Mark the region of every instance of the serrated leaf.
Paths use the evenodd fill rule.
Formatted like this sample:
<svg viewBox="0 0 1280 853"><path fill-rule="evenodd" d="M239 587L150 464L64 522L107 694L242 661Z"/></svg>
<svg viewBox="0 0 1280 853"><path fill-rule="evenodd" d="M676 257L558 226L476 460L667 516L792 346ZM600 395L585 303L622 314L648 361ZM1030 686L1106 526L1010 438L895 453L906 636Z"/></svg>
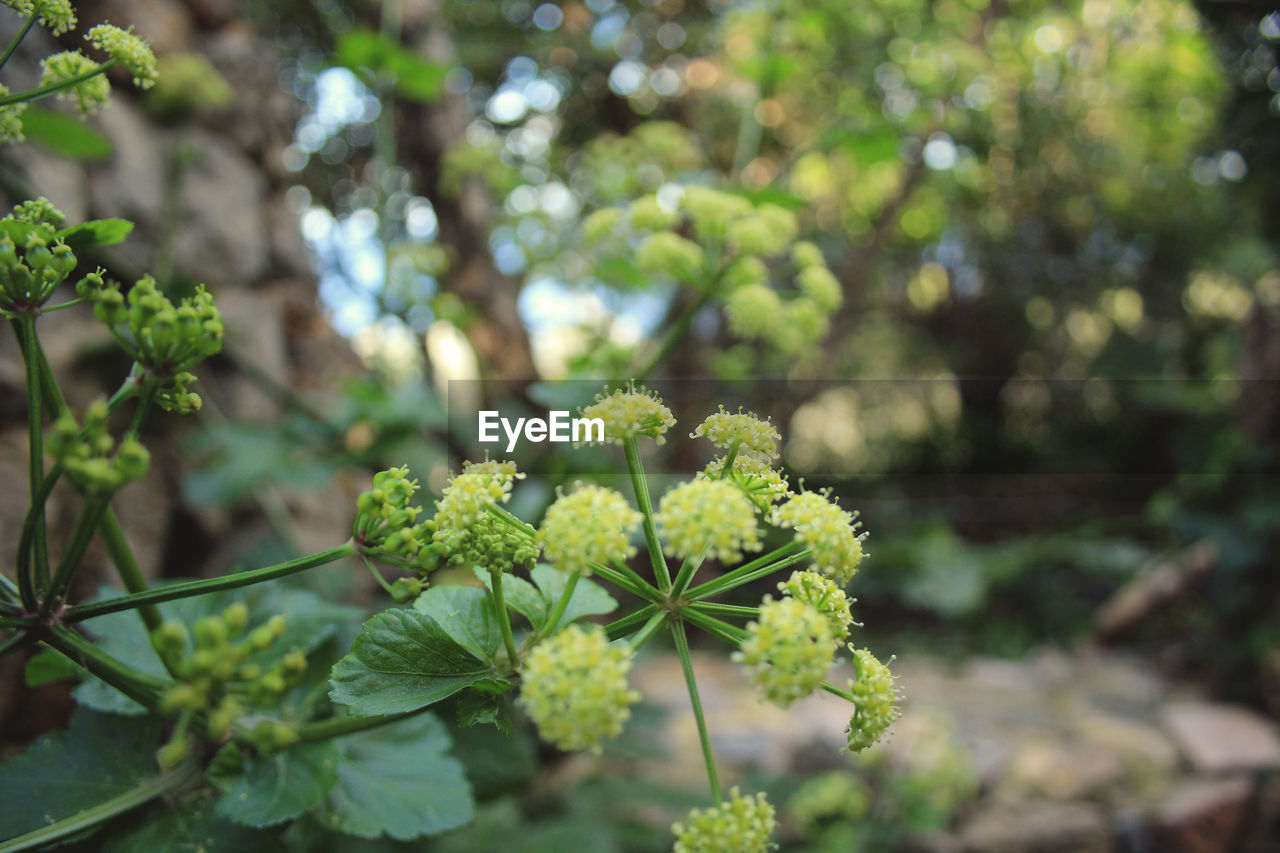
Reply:
<svg viewBox="0 0 1280 853"><path fill-rule="evenodd" d="M490 594L482 587L454 584L428 587L414 602L414 609L431 617L453 639L481 660L492 660L502 645L501 631Z"/></svg>
<svg viewBox="0 0 1280 853"><path fill-rule="evenodd" d="M347 834L369 839L385 835L402 841L442 832L468 823L474 812L472 793L461 763L447 753L451 743L444 726L433 716L426 714L340 738L337 745L343 757L338 769L338 781L326 798L317 816L324 826Z"/></svg>
<svg viewBox="0 0 1280 853"><path fill-rule="evenodd" d="M90 221L58 231L54 237L63 239L73 250L80 250L88 247L114 245L124 241L134 228L134 223L121 219L105 219Z"/></svg>
<svg viewBox="0 0 1280 853"><path fill-rule="evenodd" d="M545 598L534 585L509 573L503 580L504 600L507 606L526 617L535 628L539 628L545 622L548 612L548 606ZM491 590L491 580L488 570L477 568L474 574Z"/></svg>
<svg viewBox="0 0 1280 853"><path fill-rule="evenodd" d="M54 732L41 738L25 751L0 764L0 839L18 836L71 816L133 789L157 773L154 754L160 743L159 727L154 720L135 720L100 714L81 708L73 713L68 730Z"/></svg>
<svg viewBox="0 0 1280 853"><path fill-rule="evenodd" d="M299 744L275 754L251 757L245 762L243 774L231 780L223 780L222 793L215 808L217 815L243 825L258 828L280 823L297 816L317 805L337 782L337 768L340 756L336 746L331 740L312 743Z"/></svg>
<svg viewBox="0 0 1280 853"><path fill-rule="evenodd" d="M586 578L581 578L578 582L557 627L562 627L580 618L587 616L608 614L618 607L617 601L601 586ZM560 599L568 580L568 574L549 565L539 564L534 567L531 573L534 581L550 608Z"/></svg>
<svg viewBox="0 0 1280 853"><path fill-rule="evenodd" d="M91 126L67 114L32 106L22 114L22 130L26 138L56 154L75 160L84 162L104 160L112 154L113 146L109 138Z"/></svg>
<svg viewBox="0 0 1280 853"><path fill-rule="evenodd" d="M503 694L484 690L468 689L460 694L457 703L457 724L464 727L488 724L492 725L505 734L510 734L513 730L509 709Z"/></svg>
<svg viewBox="0 0 1280 853"><path fill-rule="evenodd" d="M171 853L267 853L279 850L280 844L274 834L236 824L217 816L211 798L184 803L179 810L165 804L142 813L136 825L104 841L101 849L106 853L151 853L161 850Z"/></svg>
<svg viewBox="0 0 1280 853"><path fill-rule="evenodd" d="M275 583L268 583L158 604L161 616L191 625L201 617L220 612L234 602L241 601L249 608L251 626L261 624L277 613L286 617L286 631L276 643L245 660L267 668L294 649L309 653L335 635L342 622L359 618L360 609L327 601L312 592ZM167 672L152 649L147 632L134 612L123 611L95 618L84 623L87 631L101 649L132 668L160 678L168 678ZM146 710L97 678L89 678L74 690L76 700L96 710L117 714L140 715ZM105 587L96 598L109 598L121 593Z"/></svg>
<svg viewBox="0 0 1280 853"><path fill-rule="evenodd" d="M362 716L393 714L422 708L492 676L489 667L456 642L429 615L410 609L395 609L375 616L366 622L350 653L335 665L332 672L330 697L335 703L348 706L351 713Z"/></svg>

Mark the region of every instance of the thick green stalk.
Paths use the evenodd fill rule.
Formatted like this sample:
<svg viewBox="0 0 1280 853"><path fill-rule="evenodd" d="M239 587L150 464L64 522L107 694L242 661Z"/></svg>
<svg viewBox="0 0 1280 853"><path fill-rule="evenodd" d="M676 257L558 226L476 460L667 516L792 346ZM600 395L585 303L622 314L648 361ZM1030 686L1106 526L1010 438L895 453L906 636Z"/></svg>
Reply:
<svg viewBox="0 0 1280 853"><path fill-rule="evenodd" d="M49 587L49 563L47 547L47 535L44 517L44 503L48 493L43 488L44 473L43 430L39 351L33 317L27 314L14 321L15 330L21 339L27 399L29 446L29 491L31 506L35 514L32 542L35 566L33 574L29 566L19 566L18 580L24 605L30 610L36 606L36 591Z"/></svg>
<svg viewBox="0 0 1280 853"><path fill-rule="evenodd" d="M682 666L697 726L712 797L718 804L722 799L721 792L711 744L694 672L687 638L683 623L678 620L671 622L671 630Z"/></svg>
<svg viewBox="0 0 1280 853"><path fill-rule="evenodd" d="M812 553L811 549L798 542L793 542L731 571L722 576L689 590L684 597L690 600L700 600L740 586L808 559Z"/></svg>
<svg viewBox="0 0 1280 853"><path fill-rule="evenodd" d="M198 778L200 769L195 763L188 763L180 766L169 773L144 781L134 788L76 814L18 837L0 843L0 853L8 853L46 847L89 829L138 807L161 795L177 789Z"/></svg>
<svg viewBox="0 0 1280 853"><path fill-rule="evenodd" d="M747 635L746 631L693 608L689 607L682 610L682 618L694 625L734 646L738 646Z"/></svg>
<svg viewBox="0 0 1280 853"><path fill-rule="evenodd" d="M656 531L651 501L646 480L639 456L638 443L635 436L628 436L623 443L628 469L637 503L643 517L643 533L659 590L664 591L671 588L671 580L668 569Z"/></svg>
<svg viewBox="0 0 1280 853"><path fill-rule="evenodd" d="M825 691L857 705L857 700L851 692L840 688L828 682L823 681L821 688Z"/></svg>
<svg viewBox="0 0 1280 853"><path fill-rule="evenodd" d="M148 591L148 585L138 565L117 518L109 506L104 513L99 525L99 534L110 558L125 589L131 594L139 594ZM149 631L157 629L163 621L155 603L140 604L137 608L140 617Z"/></svg>
<svg viewBox="0 0 1280 853"><path fill-rule="evenodd" d="M502 572L490 569L489 574L500 628L510 664L514 670L519 664L519 658L515 644L508 611L505 602L502 585Z"/></svg>
<svg viewBox="0 0 1280 853"><path fill-rule="evenodd" d="M144 385L130 426L125 435L135 439L139 434L158 392L158 385L153 381L147 381Z"/></svg>
<svg viewBox="0 0 1280 853"><path fill-rule="evenodd" d="M653 587L638 577L633 577L603 564L591 563L592 571L600 577L640 597L652 602L659 602L663 596Z"/></svg>
<svg viewBox="0 0 1280 853"><path fill-rule="evenodd" d="M616 640L629 635L640 629L641 626L655 614L660 611L656 604L650 604L632 613L618 619L605 626L606 633L610 641Z"/></svg>
<svg viewBox="0 0 1280 853"><path fill-rule="evenodd" d="M695 557L690 556L686 558L678 571L673 583L670 595L672 600L677 600L683 593L705 559L705 553Z"/></svg>
<svg viewBox="0 0 1280 853"><path fill-rule="evenodd" d="M5 50L0 56L0 69L4 66L19 46L36 22L40 14L39 9L33 8L27 19L20 30L11 41Z"/></svg>
<svg viewBox="0 0 1280 853"><path fill-rule="evenodd" d="M383 577L369 557L362 553L360 556L363 563L371 574L388 595L394 596L394 590L392 585Z"/></svg>
<svg viewBox="0 0 1280 853"><path fill-rule="evenodd" d="M30 628L34 623L32 619L28 617L18 617L0 616L0 630L24 630Z"/></svg>
<svg viewBox="0 0 1280 853"><path fill-rule="evenodd" d="M422 708L393 715L364 717L350 716L337 716L324 720L300 724L296 730L300 742L325 740L394 723L434 709L431 705Z"/></svg>
<svg viewBox="0 0 1280 853"><path fill-rule="evenodd" d="M64 626L55 625L42 637L42 641L120 692L153 712L158 712L158 693L166 686L166 682L136 671L102 651L75 631Z"/></svg>
<svg viewBox="0 0 1280 853"><path fill-rule="evenodd" d="M39 612L41 616L47 616L64 603L81 561L108 506L109 497L95 496L87 501L82 509L51 581L40 604Z"/></svg>
<svg viewBox="0 0 1280 853"><path fill-rule="evenodd" d="M83 73L38 88L0 97L0 107L29 102L53 95L71 88L78 84L105 72L118 64L117 60L111 59Z"/></svg>
<svg viewBox="0 0 1280 853"><path fill-rule="evenodd" d="M629 644L633 651L640 649L663 625L668 620L668 613L664 611L656 611L635 634L630 637Z"/></svg>
<svg viewBox="0 0 1280 853"><path fill-rule="evenodd" d="M207 579L185 582L100 601L75 605L69 608L64 618L68 621L79 621L107 614L177 599L246 586L283 577L321 566L356 554L356 546L350 541L342 545L325 551L266 567Z"/></svg>
<svg viewBox="0 0 1280 853"><path fill-rule="evenodd" d="M758 617L760 608L752 606L744 606L707 602L699 602L690 606L699 612L729 616L737 616L753 618Z"/></svg>
<svg viewBox="0 0 1280 853"><path fill-rule="evenodd" d="M538 633L540 637L553 634L566 609L581 576L579 572L571 572L560 597L542 629Z"/></svg>

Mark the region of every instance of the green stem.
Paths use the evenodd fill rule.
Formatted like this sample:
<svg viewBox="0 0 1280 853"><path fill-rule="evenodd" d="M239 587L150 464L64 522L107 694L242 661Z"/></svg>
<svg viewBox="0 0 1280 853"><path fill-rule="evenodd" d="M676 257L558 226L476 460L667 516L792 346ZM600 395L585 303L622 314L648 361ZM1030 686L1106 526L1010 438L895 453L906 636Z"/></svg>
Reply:
<svg viewBox="0 0 1280 853"><path fill-rule="evenodd" d="M350 541L342 545L325 551L266 567L231 574L219 577L174 584L119 597L76 605L69 608L64 618L68 621L79 621L107 614L177 599L246 586L283 577L321 566L356 554L356 546Z"/></svg>
<svg viewBox="0 0 1280 853"><path fill-rule="evenodd" d="M76 632L64 626L55 625L42 637L42 641L124 695L147 708L154 713L158 713L157 694L167 683L146 675L131 668L107 654Z"/></svg>
<svg viewBox="0 0 1280 853"><path fill-rule="evenodd" d="M383 576L377 569L369 557L362 553L360 557L363 563L379 584L388 594L394 596L393 587Z"/></svg>
<svg viewBox="0 0 1280 853"><path fill-rule="evenodd" d="M104 513L99 525L99 533L109 556L126 591L131 594L140 594L148 591L148 585L138 565L118 520L112 509L108 507ZM159 627L163 620L155 604L142 604L137 607L139 615L148 630L153 631Z"/></svg>
<svg viewBox="0 0 1280 853"><path fill-rule="evenodd" d="M41 616L47 616L57 607L64 603L81 561L108 506L109 497L95 496L86 502L73 529L68 542L40 605L39 612Z"/></svg>
<svg viewBox="0 0 1280 853"><path fill-rule="evenodd" d="M746 638L747 632L707 614L691 608L685 608L682 612L682 617L692 624L736 647Z"/></svg>
<svg viewBox="0 0 1280 853"><path fill-rule="evenodd" d="M706 602L699 602L690 606L700 612L711 614L717 614L729 616L739 616L751 618L756 618L759 614L759 608L752 606L743 606Z"/></svg>
<svg viewBox="0 0 1280 853"><path fill-rule="evenodd" d="M531 536L536 536L537 530L535 527L520 519L512 513L500 505L496 504L488 504L487 509L495 516L519 530Z"/></svg>
<svg viewBox="0 0 1280 853"><path fill-rule="evenodd" d="M0 56L0 69L4 66L19 46L36 22L40 14L39 9L33 8L23 26L11 41L5 50Z"/></svg>
<svg viewBox="0 0 1280 853"><path fill-rule="evenodd" d="M145 383L130 426L125 435L130 438L134 438L138 436L158 392L158 383L149 380Z"/></svg>
<svg viewBox="0 0 1280 853"><path fill-rule="evenodd" d="M633 577L611 567L596 563L591 563L591 570L600 577L640 597L652 602L659 602L663 596L657 590L638 576Z"/></svg>
<svg viewBox="0 0 1280 853"><path fill-rule="evenodd" d="M0 853L8 853L45 847L61 840L80 833L136 808L164 794L178 789L199 777L199 768L195 763L182 765L167 774L144 781L132 789L69 817L7 841L0 843Z"/></svg>
<svg viewBox="0 0 1280 853"><path fill-rule="evenodd" d="M705 559L705 553L696 557L691 556L686 558L678 571L672 586L670 597L674 600L681 596Z"/></svg>
<svg viewBox="0 0 1280 853"><path fill-rule="evenodd" d="M32 619L25 617L16 617L0 616L0 630L24 630L30 628L35 623Z"/></svg>
<svg viewBox="0 0 1280 853"><path fill-rule="evenodd" d="M71 88L78 84L101 74L118 64L117 60L111 59L80 74L38 88L0 97L0 107L37 100Z"/></svg>
<svg viewBox="0 0 1280 853"><path fill-rule="evenodd" d="M82 297L78 297L72 300L50 306L46 305L41 307L41 314L47 314L56 311L76 306L83 303L88 300Z"/></svg>
<svg viewBox="0 0 1280 853"><path fill-rule="evenodd" d="M699 600L743 585L808 559L812 554L811 549L798 542L793 542L731 571L720 577L689 590L685 597L690 600ZM783 554L788 554L775 562L770 561Z"/></svg>
<svg viewBox="0 0 1280 853"><path fill-rule="evenodd" d="M323 720L301 724L296 730L300 742L327 740L333 738L386 725L433 710L431 705L422 708L393 715L365 717L351 716L338 716Z"/></svg>
<svg viewBox="0 0 1280 853"><path fill-rule="evenodd" d="M34 318L28 314L15 321L15 329L21 340L24 364L28 411L29 457L29 490L31 507L34 511L33 546L35 568L33 573L29 565L19 565L18 581L24 605L29 609L36 607L36 590L49 588L49 564L44 506L49 491L43 489L44 472L43 431L40 379L40 358Z"/></svg>
<svg viewBox="0 0 1280 853"><path fill-rule="evenodd" d="M650 604L605 626L606 632L610 641L625 637L636 631L660 609L654 604Z"/></svg>
<svg viewBox="0 0 1280 853"><path fill-rule="evenodd" d="M500 628L510 664L513 669L518 667L519 659L515 644L507 608L505 602L502 586L502 572L490 569L489 574Z"/></svg>
<svg viewBox="0 0 1280 853"><path fill-rule="evenodd" d="M539 637L551 635L555 630L566 609L581 576L579 572L571 572L560 597L542 629L538 633Z"/></svg>
<svg viewBox="0 0 1280 853"><path fill-rule="evenodd" d="M668 615L666 611L659 610L652 615L637 632L630 637L629 644L633 651L639 650L668 620Z"/></svg>
<svg viewBox="0 0 1280 853"><path fill-rule="evenodd" d="M825 691L848 701L856 705L858 701L851 692L840 688L828 682L824 681L821 687Z"/></svg>
<svg viewBox="0 0 1280 853"><path fill-rule="evenodd" d="M670 588L671 580L666 562L656 532L651 501L646 480L639 456L638 443L635 436L628 436L623 443L628 469L637 503L643 517L643 533L659 589L664 591Z"/></svg>
<svg viewBox="0 0 1280 853"><path fill-rule="evenodd" d="M709 288L686 308L669 329L660 346L648 360L636 371L632 375L637 382L643 380L667 358L684 339L696 315L710 300L713 291Z"/></svg>
<svg viewBox="0 0 1280 853"><path fill-rule="evenodd" d="M682 666L694 714L707 771L709 784L713 799L718 803L722 800L718 777L708 731L695 677L687 638L683 623L679 620L671 622L671 630Z"/></svg>

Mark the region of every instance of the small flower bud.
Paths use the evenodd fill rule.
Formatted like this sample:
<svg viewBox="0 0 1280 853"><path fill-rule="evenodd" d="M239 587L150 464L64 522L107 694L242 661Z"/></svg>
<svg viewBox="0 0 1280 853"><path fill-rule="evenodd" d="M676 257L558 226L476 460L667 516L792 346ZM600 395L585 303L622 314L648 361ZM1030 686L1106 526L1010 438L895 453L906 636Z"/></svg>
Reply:
<svg viewBox="0 0 1280 853"><path fill-rule="evenodd" d="M419 596L426 585L423 581L417 578L400 578L392 583L392 598L398 603L406 603L415 599Z"/></svg>
<svg viewBox="0 0 1280 853"><path fill-rule="evenodd" d="M223 621L227 628L228 635L232 637L239 636L246 628L249 616L248 606L241 602L236 602L224 609L221 615Z"/></svg>
<svg viewBox="0 0 1280 853"><path fill-rule="evenodd" d="M84 37L96 48L105 52L133 75L133 84L139 88L146 89L153 87L157 78L156 59L150 47L146 41L133 34L132 29L124 30L106 23L92 27Z"/></svg>
<svg viewBox="0 0 1280 853"><path fill-rule="evenodd" d="M729 449L736 445L742 449L755 452L766 458L777 458L777 444L782 437L768 419L762 420L752 413L739 411L735 413L727 412L721 404L717 413L711 414L690 434L691 438L705 437L718 447Z"/></svg>
<svg viewBox="0 0 1280 853"><path fill-rule="evenodd" d="M630 706L640 698L640 694L628 688L627 679L633 660L630 650L623 646L611 646L603 627L573 624L538 644L523 658L520 700L543 739L564 750L587 750L599 754L603 739L618 736L630 715Z"/></svg>
<svg viewBox="0 0 1280 853"><path fill-rule="evenodd" d="M800 241L792 245L791 255L794 262L801 268L818 267L825 267L826 263L820 248L812 242Z"/></svg>
<svg viewBox="0 0 1280 853"><path fill-rule="evenodd" d="M160 747L156 753L156 760L161 772L167 772L175 768L190 756L191 752L190 745L186 738L180 736Z"/></svg>
<svg viewBox="0 0 1280 853"><path fill-rule="evenodd" d="M858 675L857 679L849 682L849 690L854 696L855 712L847 729L849 750L856 752L865 749L882 739L889 726L900 716L897 706L899 695L891 671L866 649L855 649L849 646L854 655L853 662Z"/></svg>
<svg viewBox="0 0 1280 853"><path fill-rule="evenodd" d="M172 620L166 620L150 635L153 648L160 654L168 659L176 658L186 652L188 644L188 635L185 626L180 622Z"/></svg>
<svg viewBox="0 0 1280 853"><path fill-rule="evenodd" d="M207 616L198 620L194 626L197 648L204 649L220 649L228 641L228 632L226 623L219 616Z"/></svg>
<svg viewBox="0 0 1280 853"><path fill-rule="evenodd" d="M584 418L598 418L603 421L606 440L621 445L628 438L635 436L648 436L663 444L667 430L677 422L670 411L656 394L641 387L637 388L617 389L608 394L596 394L594 403L580 409Z"/></svg>
<svg viewBox="0 0 1280 853"><path fill-rule="evenodd" d="M816 568L841 586L848 585L863 558L862 535L857 534L856 514L844 510L824 493L812 492L800 492L774 510L772 521L776 526L794 529L798 539L813 549Z"/></svg>
<svg viewBox="0 0 1280 853"><path fill-rule="evenodd" d="M774 808L769 804L764 794L742 796L735 786L728 793L728 799L710 808L692 810L684 820L673 824L672 830L676 837L673 853L764 853L772 848L770 839L777 826Z"/></svg>
<svg viewBox="0 0 1280 853"><path fill-rule="evenodd" d="M150 459L150 454L140 442L131 437L127 437L121 441L113 461L116 469L123 481L130 481L137 480L144 476L148 470Z"/></svg>
<svg viewBox="0 0 1280 853"><path fill-rule="evenodd" d="M848 636L850 627L853 623L850 602L844 591L828 578L818 573L810 571L797 571L786 581L778 584L778 589L788 595L811 606L827 618L833 637L838 641L842 641Z"/></svg>

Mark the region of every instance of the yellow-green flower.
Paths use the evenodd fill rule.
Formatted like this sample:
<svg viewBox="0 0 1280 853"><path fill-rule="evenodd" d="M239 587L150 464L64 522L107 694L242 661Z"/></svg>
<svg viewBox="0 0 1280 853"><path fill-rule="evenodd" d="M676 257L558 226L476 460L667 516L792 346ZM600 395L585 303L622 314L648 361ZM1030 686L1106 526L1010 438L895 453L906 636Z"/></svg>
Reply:
<svg viewBox="0 0 1280 853"><path fill-rule="evenodd" d="M773 599L767 595L760 605L758 619L747 623L748 635L733 658L745 665L764 698L784 707L808 695L821 686L838 646L827 617L809 604L794 598Z"/></svg>
<svg viewBox="0 0 1280 853"><path fill-rule="evenodd" d="M22 15L36 14L39 21L55 36L73 29L78 21L70 0L2 0L4 4Z"/></svg>
<svg viewBox="0 0 1280 853"><path fill-rule="evenodd" d="M732 225L741 218L751 214L752 208L750 202L743 198L707 187L697 185L685 187L681 202L681 206L687 213L697 236L702 240L721 241L726 238Z"/></svg>
<svg viewBox="0 0 1280 853"><path fill-rule="evenodd" d="M773 847L770 839L777 826L775 811L763 793L743 796L736 786L728 792L729 798L716 805L705 809L692 809L684 820L673 824L672 829L675 836L674 853L764 853Z"/></svg>
<svg viewBox="0 0 1280 853"><path fill-rule="evenodd" d="M776 205L764 204L748 215L742 217L728 227L728 242L740 252L768 256L780 253L795 239L799 227L794 214Z"/></svg>
<svg viewBox="0 0 1280 853"><path fill-rule="evenodd" d="M727 412L721 404L718 411L710 415L690 434L691 438L705 437L718 447L728 449L736 445L743 449L757 453L766 458L777 457L777 444L782 437L768 419L762 420L752 413L739 411L735 413Z"/></svg>
<svg viewBox="0 0 1280 853"><path fill-rule="evenodd" d="M734 335L745 338L767 338L774 334L783 312L783 304L777 293L765 283L748 283L732 291L725 300L725 309L730 330Z"/></svg>
<svg viewBox="0 0 1280 853"><path fill-rule="evenodd" d="M762 511L767 510L771 504L787 496L790 492L786 477L770 465L766 459L751 452L739 452L728 476L722 478L725 460L724 456L714 458L704 469L701 475L714 480L722 479L735 485Z"/></svg>
<svg viewBox="0 0 1280 853"><path fill-rule="evenodd" d="M648 195L640 198L631 203L629 214L629 219L632 226L641 231L657 232L673 228L679 222L679 215L675 210L664 207L655 195Z"/></svg>
<svg viewBox="0 0 1280 853"><path fill-rule="evenodd" d="M78 51L63 51L41 60L42 74L41 87L63 82L95 69L98 65ZM73 99L81 113L86 115L96 112L106 105L110 97L110 83L103 74L97 74L75 84L70 89L59 92L58 97L62 99Z"/></svg>
<svg viewBox="0 0 1280 853"><path fill-rule="evenodd" d="M658 532L664 543L664 551L670 556L680 558L708 556L726 563L737 561L744 551L760 550L755 508L751 501L735 486L724 481L699 478L676 486L663 495L654 518Z"/></svg>
<svg viewBox="0 0 1280 853"><path fill-rule="evenodd" d="M125 30L105 23L92 27L84 37L97 49L105 52L133 75L133 84L139 88L147 89L155 85L157 77L155 56L147 42L133 33L131 28Z"/></svg>
<svg viewBox="0 0 1280 853"><path fill-rule="evenodd" d="M620 445L629 437L646 436L653 438L660 444L664 443L667 430L677 422L671 412L656 394L641 388L618 389L607 395L597 393L594 403L582 408L581 413L584 418L600 418L604 423L606 439Z"/></svg>
<svg viewBox="0 0 1280 853"><path fill-rule="evenodd" d="M701 246L670 231L660 231L646 237L635 250L635 263L643 271L654 276L673 279L688 284L696 283L702 278L704 271L704 252Z"/></svg>
<svg viewBox="0 0 1280 853"><path fill-rule="evenodd" d="M856 534L856 514L844 510L821 492L800 492L774 509L772 521L776 526L794 529L798 538L812 549L817 568L841 586L847 585L856 572L863 557L862 539L866 534Z"/></svg>
<svg viewBox="0 0 1280 853"><path fill-rule="evenodd" d="M544 740L564 750L600 752L602 740L620 735L630 715L630 707L641 695L628 687L627 678L634 659L628 646L610 646L605 630L597 625L584 626L573 624L540 643L525 655L521 669L522 680L520 701Z"/></svg>
<svg viewBox="0 0 1280 853"><path fill-rule="evenodd" d="M543 546L548 560L560 570L590 575L592 562L607 564L615 560L622 561L634 554L635 549L630 543L630 532L640 525L642 517L621 494L613 490L594 485L585 485L568 494L559 496L547 510L537 538Z"/></svg>
<svg viewBox="0 0 1280 853"><path fill-rule="evenodd" d="M507 461L487 460L482 462L466 462L461 473L453 477L442 491L441 499L436 502L437 510L435 520L438 528L464 531L485 516L489 507L509 500L514 481L525 476L517 472L515 463Z"/></svg>
<svg viewBox="0 0 1280 853"><path fill-rule="evenodd" d="M843 291L836 277L824 266L815 266L804 267L796 276L796 282L801 291L812 300L818 307L827 312L832 312L839 308L843 301Z"/></svg>
<svg viewBox="0 0 1280 853"><path fill-rule="evenodd" d="M855 711L846 730L848 735L848 748L852 751L861 751L879 741L900 713L897 706L899 695L891 671L867 649L855 649L850 646L858 679L849 681L849 690L854 696Z"/></svg>
<svg viewBox="0 0 1280 853"><path fill-rule="evenodd" d="M778 584L778 589L788 595L811 606L827 618L832 634L837 641L843 641L848 635L850 627L853 623L850 601L844 591L826 576L812 571L796 571L788 580Z"/></svg>

